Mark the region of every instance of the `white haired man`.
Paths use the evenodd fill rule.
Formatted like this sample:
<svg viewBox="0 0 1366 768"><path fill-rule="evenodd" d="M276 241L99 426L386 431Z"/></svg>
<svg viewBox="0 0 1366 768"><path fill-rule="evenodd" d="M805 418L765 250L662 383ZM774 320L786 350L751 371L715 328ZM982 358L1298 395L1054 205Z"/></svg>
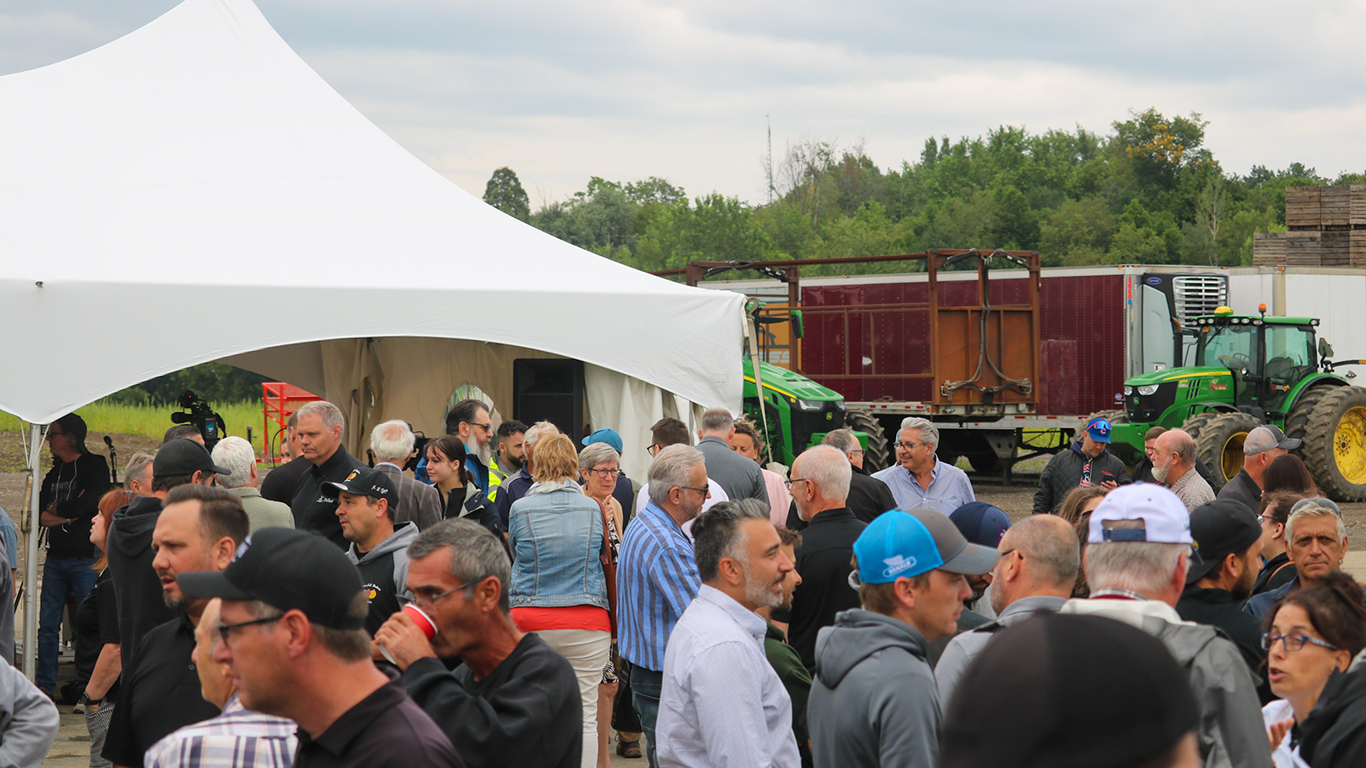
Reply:
<svg viewBox="0 0 1366 768"><path fill-rule="evenodd" d="M964 504L975 500L975 494L965 472L938 459L936 452L939 440L938 430L930 421L921 418L909 417L902 421L895 447L898 464L877 472L872 475L888 485L900 509L935 509L947 516Z"/></svg>
<svg viewBox="0 0 1366 768"><path fill-rule="evenodd" d="M294 528L294 519L289 505L265 499L257 488L258 476L254 449L245 439L233 436L221 439L215 446L212 452L213 463L223 468L230 470L231 474L218 476L218 485L239 498L250 522L251 532L266 527Z"/></svg>
<svg viewBox="0 0 1366 768"><path fill-rule="evenodd" d="M1152 484L1130 484L1109 492L1091 515L1083 564L1091 591L1089 599L1068 601L1059 613L1098 615L1129 623L1161 639L1187 675L1201 712L1198 736L1202 765L1265 768L1272 766L1254 680L1237 647L1213 627L1185 622L1174 609L1184 590L1193 543L1189 515L1183 502L1171 490Z"/></svg>
<svg viewBox="0 0 1366 768"><path fill-rule="evenodd" d="M1186 505L1188 512L1215 499L1215 494L1207 482L1195 471L1196 443L1189 433L1179 429L1172 429L1162 434L1155 442L1152 461L1154 479L1170 488Z"/></svg>
<svg viewBox="0 0 1366 768"><path fill-rule="evenodd" d="M435 487L404 475L403 467L413 452L416 439L411 427L403 420L390 420L376 426L372 432L370 447L375 459L375 468L383 472L397 489L398 501L396 508L392 510L395 526L412 521L420 532L442 520L442 508L440 496Z"/></svg>
<svg viewBox="0 0 1366 768"><path fill-rule="evenodd" d="M1348 548L1348 536L1340 511L1335 503L1322 497L1300 500L1293 506L1285 524L1285 542L1290 563L1295 566L1296 577L1278 588L1251 596L1244 605L1243 611L1262 619L1286 594L1303 586L1310 585L1331 571L1340 570Z"/></svg>

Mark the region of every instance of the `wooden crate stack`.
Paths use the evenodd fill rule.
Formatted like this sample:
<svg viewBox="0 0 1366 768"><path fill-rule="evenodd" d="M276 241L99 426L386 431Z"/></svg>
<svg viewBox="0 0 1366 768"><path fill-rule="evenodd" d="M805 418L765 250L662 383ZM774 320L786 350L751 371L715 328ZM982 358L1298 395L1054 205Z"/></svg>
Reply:
<svg viewBox="0 0 1366 768"><path fill-rule="evenodd" d="M1366 267L1366 185L1340 185L1336 186L1299 186L1286 188L1286 224L1289 231L1282 233L1258 233L1254 235L1254 265L1289 265L1293 266Z"/></svg>

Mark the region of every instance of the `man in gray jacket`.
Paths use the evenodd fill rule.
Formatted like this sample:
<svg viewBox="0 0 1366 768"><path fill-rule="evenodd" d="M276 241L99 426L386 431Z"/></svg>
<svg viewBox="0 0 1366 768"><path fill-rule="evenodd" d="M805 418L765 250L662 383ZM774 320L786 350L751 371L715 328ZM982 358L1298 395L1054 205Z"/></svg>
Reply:
<svg viewBox="0 0 1366 768"><path fill-rule="evenodd" d="M729 499L754 498L768 505L769 501L766 484L759 464L732 449L729 442L735 431L733 418L729 411L718 408L705 411L701 419L700 438L696 448L704 454L708 478L717 482L725 492Z"/></svg>
<svg viewBox="0 0 1366 768"><path fill-rule="evenodd" d="M0 662L0 766L36 766L43 763L57 735L59 724L59 714L53 702L20 671L4 660Z"/></svg>
<svg viewBox="0 0 1366 768"><path fill-rule="evenodd" d="M808 707L808 725L815 768L905 767L932 768L936 763L941 714L933 673L926 659L926 642L956 632L958 618L971 591L964 576L988 573L997 561L997 550L969 543L946 516L934 510L892 511L877 517L855 541L856 576L863 608L838 613L835 625L820 630L816 647L816 667Z"/></svg>
<svg viewBox="0 0 1366 768"><path fill-rule="evenodd" d="M1026 518L1006 531L997 545L1001 555L994 569L990 597L997 618L991 623L954 637L949 643L935 668L941 709L947 713L950 699L965 669L1000 630L1017 624L1039 613L1050 613L1059 610L1071 595L1080 565L1079 541L1073 527L1055 515L1040 515Z"/></svg>
<svg viewBox="0 0 1366 768"><path fill-rule="evenodd" d="M286 504L264 498L257 488L258 478L254 449L249 442L242 438L233 436L221 439L215 446L212 453L213 463L229 470L231 474L218 476L218 485L239 498L250 522L250 532L266 527L278 527L293 528L295 524L290 507Z"/></svg>
<svg viewBox="0 0 1366 768"><path fill-rule="evenodd" d="M346 555L360 572L369 606L365 628L372 637L388 618L402 609L402 598L412 598L406 586L409 563L407 547L418 535L417 527L411 522L395 524L391 509L397 493L387 476L378 469L354 469L343 482L329 484L338 495L338 516L346 539L350 542Z"/></svg>
<svg viewBox="0 0 1366 768"><path fill-rule="evenodd" d="M1174 608L1184 590L1193 541L1186 506L1172 491L1152 484L1134 484L1109 492L1090 518L1085 564L1091 599L1069 601L1059 613L1098 615L1129 623L1162 640L1187 675L1201 711L1197 732L1202 763L1205 767L1271 768L1255 683L1237 647L1212 627L1184 622Z"/></svg>
<svg viewBox="0 0 1366 768"><path fill-rule="evenodd" d="M392 511L395 523L413 522L420 532L443 520L443 509L440 497L435 487L406 476L403 471L403 467L413 452L416 439L411 427L403 420L390 420L376 426L372 432L370 448L374 455L376 469L384 473L398 491L397 505Z"/></svg>

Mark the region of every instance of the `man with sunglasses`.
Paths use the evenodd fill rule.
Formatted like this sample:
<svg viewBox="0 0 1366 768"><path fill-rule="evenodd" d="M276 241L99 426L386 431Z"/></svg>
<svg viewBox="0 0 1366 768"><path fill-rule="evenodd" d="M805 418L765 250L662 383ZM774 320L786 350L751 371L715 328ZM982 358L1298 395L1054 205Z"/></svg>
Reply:
<svg viewBox="0 0 1366 768"><path fill-rule="evenodd" d="M420 534L409 546L408 588L414 605L431 618L436 630L430 641L407 612L393 615L379 630L374 642L388 652L403 671L402 681L410 697L437 723L469 767L515 766L530 768L571 768L581 761L583 732L581 699L576 676L568 661L534 633L521 633L511 619L508 590L512 569L504 544L485 527L466 519L446 520ZM452 673L442 660L464 663Z"/></svg>
<svg viewBox="0 0 1366 768"><path fill-rule="evenodd" d="M1130 623L1162 640L1186 674L1201 713L1197 734L1202 765L1272 768L1253 677L1236 646L1213 627L1185 622L1174 608L1184 591L1189 565L1196 562L1189 512L1175 492L1153 484L1129 484L1109 492L1090 518L1084 567L1091 590L1089 599L1072 599L1061 608L1059 613L1096 615Z"/></svg>
<svg viewBox="0 0 1366 768"><path fill-rule="evenodd" d="M249 521L239 499L225 490L191 483L176 487L167 494L152 535L151 548L155 554L151 565L162 586L164 603L179 614L170 621L151 628L139 641L136 652L123 659L123 672L102 755L116 766L142 766L147 749L178 728L217 716L220 709L202 698L200 680L192 657L195 647L195 630L209 599L184 592L178 578L193 571L217 572L225 569L249 532Z"/></svg>
<svg viewBox="0 0 1366 768"><path fill-rule="evenodd" d="M467 399L455 404L447 415L445 423L446 434L458 436L466 448L466 467L474 476L479 489L487 494L490 486L489 467L493 454L491 444L494 433L489 410L481 400Z"/></svg>

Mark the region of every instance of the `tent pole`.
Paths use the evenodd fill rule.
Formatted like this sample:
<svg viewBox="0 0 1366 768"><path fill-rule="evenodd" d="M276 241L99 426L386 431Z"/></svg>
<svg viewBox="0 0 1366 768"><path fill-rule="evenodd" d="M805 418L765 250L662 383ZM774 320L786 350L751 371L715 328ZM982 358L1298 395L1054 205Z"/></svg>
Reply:
<svg viewBox="0 0 1366 768"><path fill-rule="evenodd" d="M774 461L771 442L767 426L765 403L759 355L757 345L757 326L753 313L747 313L749 334L748 345L758 395L759 409L765 445L769 446L769 454L770 462Z"/></svg>
<svg viewBox="0 0 1366 768"><path fill-rule="evenodd" d="M37 575L38 541L41 528L39 507L41 480L39 463L42 440L42 427L38 424L31 424L29 465L31 480L31 488L28 518L25 525L27 550L25 568L24 618L23 626L24 636L24 657L23 670L26 677L31 681L36 677L36 647L38 628L38 588Z"/></svg>

